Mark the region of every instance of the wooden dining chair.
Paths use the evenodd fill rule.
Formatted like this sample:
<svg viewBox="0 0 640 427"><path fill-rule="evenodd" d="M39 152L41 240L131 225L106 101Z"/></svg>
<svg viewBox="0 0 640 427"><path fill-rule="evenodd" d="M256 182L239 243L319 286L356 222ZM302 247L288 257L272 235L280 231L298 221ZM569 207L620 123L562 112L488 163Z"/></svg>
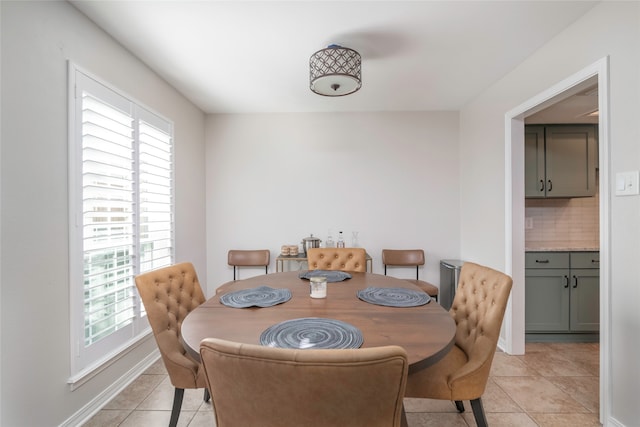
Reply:
<svg viewBox="0 0 640 427"><path fill-rule="evenodd" d="M382 262L384 266L384 274L387 275L387 267L411 267L415 268L416 274L416 279L406 279L417 286L437 301L438 300L439 288L432 284L419 279L419 268L425 264L425 259L424 250L420 249L401 250L383 249L382 252Z"/></svg>
<svg viewBox="0 0 640 427"><path fill-rule="evenodd" d="M455 346L444 358L432 365L409 375L406 392L406 397L437 399L454 401L458 410L464 412L463 400L470 400L477 427L486 427L487 423L481 398L485 389L500 332L505 310L512 286L512 278L491 268L468 262L462 265L458 287L449 313L456 322Z"/></svg>
<svg viewBox="0 0 640 427"><path fill-rule="evenodd" d="M171 382L175 388L173 404L169 426L176 427L179 416L185 389L205 388L204 400L209 401L209 393L206 387L205 374L201 364L188 355L182 343L180 331L182 322L188 313L205 301L205 297L201 288L194 266L188 262L178 264L144 273L135 277L135 282L163 361Z"/></svg>
<svg viewBox="0 0 640 427"><path fill-rule="evenodd" d="M231 342L208 337L201 342L200 350L201 358L212 395L216 427L258 426L263 427L321 427L338 426L361 427L400 427L404 419L403 398L408 368L407 355L403 347L391 346L351 349L316 350L312 349L287 349Z"/></svg>
<svg viewBox="0 0 640 427"><path fill-rule="evenodd" d="M366 272L366 251L362 248L309 248L307 251L307 259L309 270L335 270L361 272Z"/></svg>
<svg viewBox="0 0 640 427"><path fill-rule="evenodd" d="M265 274L268 274L268 268L270 261L270 252L267 248L260 250L228 250L228 265L233 266L233 281L227 282L219 286L216 290L216 295L227 291L239 275L240 268L245 267L265 267Z"/></svg>

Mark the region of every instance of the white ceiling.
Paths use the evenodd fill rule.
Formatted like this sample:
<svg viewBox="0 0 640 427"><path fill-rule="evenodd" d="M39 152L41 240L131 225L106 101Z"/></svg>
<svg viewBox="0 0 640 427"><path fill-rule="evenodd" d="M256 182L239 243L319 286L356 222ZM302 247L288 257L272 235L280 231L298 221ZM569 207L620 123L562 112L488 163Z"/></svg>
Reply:
<svg viewBox="0 0 640 427"><path fill-rule="evenodd" d="M271 1L170 1L105 1L71 0L71 3L204 111L209 113L362 111L410 111L457 110L507 73L595 5L596 1ZM362 89L351 95L333 98L316 95L309 90L309 55L333 42L359 51L362 56Z"/></svg>
<svg viewBox="0 0 640 427"><path fill-rule="evenodd" d="M599 124L598 97L598 77L594 76L560 95L564 99L559 99L551 105L525 118L525 124L577 123L584 124Z"/></svg>

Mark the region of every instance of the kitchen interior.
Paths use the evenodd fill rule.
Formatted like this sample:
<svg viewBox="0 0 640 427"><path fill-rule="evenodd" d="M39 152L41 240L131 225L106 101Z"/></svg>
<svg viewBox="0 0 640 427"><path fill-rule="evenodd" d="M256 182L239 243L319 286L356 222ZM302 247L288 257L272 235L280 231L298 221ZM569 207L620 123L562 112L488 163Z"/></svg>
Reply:
<svg viewBox="0 0 640 427"><path fill-rule="evenodd" d="M598 95L597 78L593 77L579 86L571 96L525 118L525 342L599 342L599 219L598 170Z"/></svg>

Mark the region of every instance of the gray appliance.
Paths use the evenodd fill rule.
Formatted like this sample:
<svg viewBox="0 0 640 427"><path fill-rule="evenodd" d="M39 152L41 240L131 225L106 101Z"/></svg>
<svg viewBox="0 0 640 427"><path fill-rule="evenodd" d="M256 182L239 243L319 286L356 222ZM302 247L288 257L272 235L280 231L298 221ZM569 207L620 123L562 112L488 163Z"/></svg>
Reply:
<svg viewBox="0 0 640 427"><path fill-rule="evenodd" d="M455 295L459 279L460 271L464 261L452 259L454 260L440 260L440 288L438 300L441 306L448 310L450 309Z"/></svg>

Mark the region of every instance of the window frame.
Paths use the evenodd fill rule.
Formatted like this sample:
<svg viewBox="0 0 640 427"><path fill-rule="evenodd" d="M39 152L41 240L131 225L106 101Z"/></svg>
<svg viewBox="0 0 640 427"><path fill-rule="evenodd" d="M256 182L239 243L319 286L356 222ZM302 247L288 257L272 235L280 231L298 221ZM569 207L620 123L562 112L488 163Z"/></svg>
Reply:
<svg viewBox="0 0 640 427"><path fill-rule="evenodd" d="M69 195L69 285L70 307L70 375L68 382L73 390L132 350L150 335L151 331L142 303L133 283L134 315L130 324L85 347L85 291L83 231L83 132L82 89L88 89L92 96L100 97L106 104L115 105L131 114L133 133L133 163L132 214L133 220L132 231L131 280L146 269L141 268L140 224L142 223L140 192L140 129L142 122L156 126L169 137L169 204L168 211L170 228L169 233L168 264L174 263L175 257L175 148L174 123L122 91L69 61L68 66L69 100L68 104L69 122L68 140L69 154L68 175Z"/></svg>

